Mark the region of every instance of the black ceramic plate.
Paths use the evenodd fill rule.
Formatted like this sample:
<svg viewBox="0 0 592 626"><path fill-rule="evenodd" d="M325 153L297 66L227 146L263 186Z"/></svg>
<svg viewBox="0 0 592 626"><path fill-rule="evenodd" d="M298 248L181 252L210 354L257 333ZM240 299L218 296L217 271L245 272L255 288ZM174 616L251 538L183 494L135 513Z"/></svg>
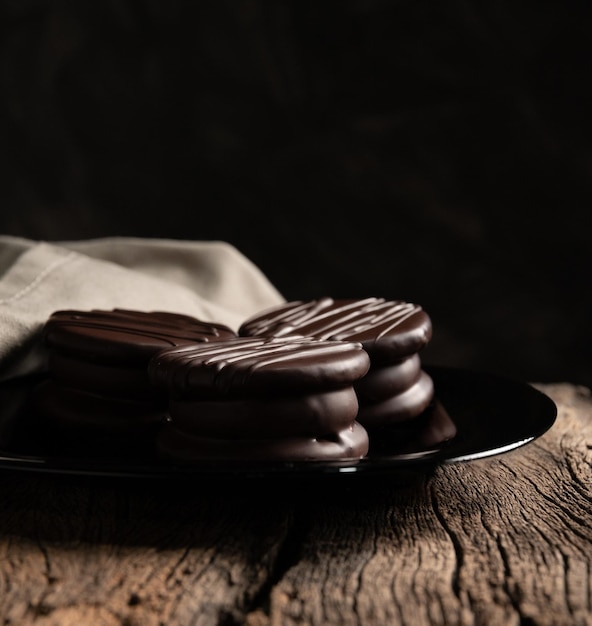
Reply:
<svg viewBox="0 0 592 626"><path fill-rule="evenodd" d="M388 474L406 469L445 463L463 462L503 453L529 443L547 431L556 419L556 407L552 400L530 385L485 373L451 368L425 366L426 371L433 377L436 393L436 402L414 426L375 435L371 440L371 448L367 457L359 461L282 463L272 462L210 462L188 467L177 467L160 459L148 449L136 450L129 446L106 453L104 447L89 448L52 443L51 437L36 435L37 429L26 403L32 387L38 380L18 381L0 386L0 468L84 475L134 477L221 477L296 475L358 475L370 473ZM438 433L457 433L451 438L438 442Z"/></svg>

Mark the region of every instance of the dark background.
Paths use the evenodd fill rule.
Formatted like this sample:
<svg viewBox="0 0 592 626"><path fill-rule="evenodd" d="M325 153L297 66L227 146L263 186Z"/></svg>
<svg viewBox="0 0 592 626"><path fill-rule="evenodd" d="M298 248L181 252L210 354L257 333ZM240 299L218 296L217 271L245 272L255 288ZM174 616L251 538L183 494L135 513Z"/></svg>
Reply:
<svg viewBox="0 0 592 626"><path fill-rule="evenodd" d="M227 240L254 261L287 298L382 296L420 302L432 317L435 337L423 356L425 361L478 368L531 381L568 381L592 385L590 262L592 187L592 22L589 2L412 2L299 0L215 2L173 0L80 2L0 1L0 233L52 240L118 235Z"/></svg>

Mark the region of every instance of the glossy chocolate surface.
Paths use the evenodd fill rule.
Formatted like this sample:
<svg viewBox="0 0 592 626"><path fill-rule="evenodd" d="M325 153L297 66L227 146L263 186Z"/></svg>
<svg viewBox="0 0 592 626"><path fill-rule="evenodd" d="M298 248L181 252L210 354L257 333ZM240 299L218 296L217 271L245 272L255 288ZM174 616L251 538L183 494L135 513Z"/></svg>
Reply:
<svg viewBox="0 0 592 626"><path fill-rule="evenodd" d="M50 316L43 329L43 338L48 349L48 367L52 381L38 389L35 396L36 410L64 430L98 432L118 434L140 432L163 416L167 398L150 384L147 372L147 362L152 355L165 347L235 337L236 333L225 326L204 322L188 316L165 312L151 312L117 309L110 311L97 310L85 311L57 311Z"/></svg>
<svg viewBox="0 0 592 626"><path fill-rule="evenodd" d="M114 436L129 435L140 435L162 423L165 416L165 408L152 403L135 402L109 398L62 386L48 379L36 387L32 395L32 405L37 413L46 423L49 428L57 428L56 434L85 434L89 436L110 434Z"/></svg>
<svg viewBox="0 0 592 626"><path fill-rule="evenodd" d="M50 316L43 330L43 338L49 348L80 356L85 359L107 362L144 362L157 351L169 347L198 342L219 341L236 336L236 333L224 325L202 321L185 315L156 311L150 312L116 309L111 311L96 310L86 311L57 311Z"/></svg>
<svg viewBox="0 0 592 626"><path fill-rule="evenodd" d="M328 297L315 300L290 302L261 313L244 322L239 329L239 336L270 336L281 337L293 335L312 337L323 340L359 341L369 353L374 362L380 360L389 362L414 353L424 347L431 340L432 328L431 319L419 305L401 301L389 301L382 298L352 299L334 299Z"/></svg>
<svg viewBox="0 0 592 626"><path fill-rule="evenodd" d="M146 368L140 364L126 364L122 365L86 360L81 358L73 357L69 354L52 350L49 355L48 362L48 368L53 380L67 386L105 396L116 398L132 398L145 401L162 396L162 392L158 391L150 384Z"/></svg>
<svg viewBox="0 0 592 626"><path fill-rule="evenodd" d="M169 405L169 412L171 419L178 429L200 436L230 438L269 438L302 435L318 436L338 433L351 425L356 418L358 411L358 402L352 386L331 391L308 394L240 399L206 400L172 400Z"/></svg>
<svg viewBox="0 0 592 626"><path fill-rule="evenodd" d="M273 439L231 439L200 437L180 433L171 424L162 429L157 439L157 447L160 457L181 465L211 460L220 461L261 461L267 463L276 462L327 461L347 459L360 459L368 453L369 441L367 433L359 423L353 425L330 437L315 437L297 436Z"/></svg>
<svg viewBox="0 0 592 626"><path fill-rule="evenodd" d="M200 396L222 397L249 394L263 394L270 396L306 390L328 390L350 385L364 375L369 369L369 357L360 344L340 341L329 341L321 342L308 339L262 338L239 338L199 345L183 346L162 351L150 360L148 370L150 379L156 387L167 389L174 395L189 396L196 394Z"/></svg>
<svg viewBox="0 0 592 626"><path fill-rule="evenodd" d="M384 400L405 391L418 381L421 374L421 360L417 353L396 363L375 367L371 367L369 371L362 379L355 383L355 389L361 403L370 403Z"/></svg>
<svg viewBox="0 0 592 626"><path fill-rule="evenodd" d="M428 406L434 395L434 387L432 379L428 374L422 371L418 381L406 390L382 401L373 403L360 404L358 420L369 430L399 422L411 420L421 414Z"/></svg>

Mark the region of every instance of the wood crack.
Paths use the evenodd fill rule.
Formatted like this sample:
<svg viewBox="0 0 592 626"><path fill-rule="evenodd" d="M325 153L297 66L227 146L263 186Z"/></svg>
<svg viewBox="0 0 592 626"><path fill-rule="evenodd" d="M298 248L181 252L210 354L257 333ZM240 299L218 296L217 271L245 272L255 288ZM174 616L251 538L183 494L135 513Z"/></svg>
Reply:
<svg viewBox="0 0 592 626"><path fill-rule="evenodd" d="M429 483L429 489L431 505L435 515L444 531L449 538L455 554L455 567L452 580L452 589L456 597L460 600L461 594L460 577L464 559L462 544L458 537L447 521L445 516L440 509L436 490L432 482Z"/></svg>
<svg viewBox="0 0 592 626"><path fill-rule="evenodd" d="M286 573L298 562L301 546L310 526L310 521L301 517L293 512L288 519L286 531L281 545L277 551L277 554L266 580L245 608L245 615L260 614L269 617L270 610L271 594L274 588L283 578ZM237 621L236 626L240 626Z"/></svg>

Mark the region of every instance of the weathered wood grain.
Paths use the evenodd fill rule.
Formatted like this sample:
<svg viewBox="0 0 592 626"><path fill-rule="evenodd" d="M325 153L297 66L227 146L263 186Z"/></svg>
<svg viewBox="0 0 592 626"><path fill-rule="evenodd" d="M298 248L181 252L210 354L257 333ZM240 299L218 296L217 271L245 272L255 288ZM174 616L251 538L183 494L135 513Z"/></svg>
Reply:
<svg viewBox="0 0 592 626"><path fill-rule="evenodd" d="M270 626L297 624L421 624L592 625L592 400L588 390L565 384L541 386L560 405L556 425L538 441L505 455L469 463L444 466L406 486L383 477L340 485L327 481L298 490L295 484L252 482L220 489L185 481L174 485L9 473L0 474L0 619L4 625L167 625L208 624Z"/></svg>
<svg viewBox="0 0 592 626"><path fill-rule="evenodd" d="M132 625L237 623L268 581L278 551L290 526L290 517L282 505L260 509L257 495L206 492L202 486L190 483L156 489L92 481L88 484L72 481L13 476L3 477L0 519L0 613L4 624L49 624L59 626L93 624L121 624Z"/></svg>
<svg viewBox="0 0 592 626"><path fill-rule="evenodd" d="M272 591L267 615L268 624L463 624L546 625L591 624L592 510L592 404L588 390L565 385L541 387L560 404L557 424L542 439L506 455L465 464L442 466L434 475L408 489L392 489L385 480L370 495L331 502L308 514L309 529L303 541L299 558ZM260 611L252 623L266 623Z"/></svg>

